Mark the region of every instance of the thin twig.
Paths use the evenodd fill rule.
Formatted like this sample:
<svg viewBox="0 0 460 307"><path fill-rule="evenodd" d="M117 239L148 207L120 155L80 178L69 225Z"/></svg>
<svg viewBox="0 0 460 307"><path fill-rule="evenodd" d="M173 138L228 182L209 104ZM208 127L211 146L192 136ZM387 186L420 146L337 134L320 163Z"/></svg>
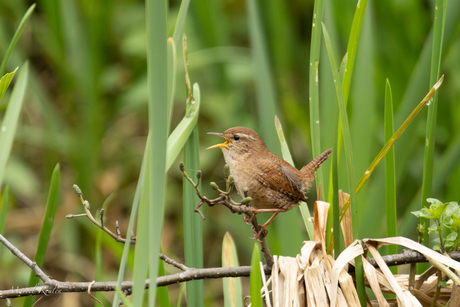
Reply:
<svg viewBox="0 0 460 307"><path fill-rule="evenodd" d="M35 272L36 276L40 278L45 284L54 285L54 281L47 276L36 263L30 259L17 248L7 240L4 236L0 234L0 242L8 248L11 252L28 266Z"/></svg>
<svg viewBox="0 0 460 307"><path fill-rule="evenodd" d="M83 199L83 194L80 188L74 183L73 187L76 194L79 197L85 211L85 214L70 214L66 216L68 219L85 216L90 219L91 222L104 231L108 234L118 242L122 242L122 243L126 242L126 239L122 237L118 225L118 220L116 223L116 230L117 234L115 234L109 229L105 226L103 221L104 213L104 209L101 209L100 214L100 218L101 222L98 222L93 216L90 210L90 205L88 201ZM131 244L135 244L136 240L132 238L131 240Z"/></svg>
<svg viewBox="0 0 460 307"><path fill-rule="evenodd" d="M261 250L264 256L265 262L267 266L271 267L273 263L272 257L265 239L267 232L266 230L261 231L261 227L257 222L256 216L253 212L255 209L248 205L251 199L247 197L243 199L242 203L238 203L232 200L231 195L234 188L234 180L232 175L231 177L227 164L224 168L224 176L226 184L226 191L221 190L216 183L211 182L211 188L221 193L216 199L210 199L202 195L201 194L198 188L201 175L200 171L197 172L197 182L196 184L185 171L185 167L183 163L180 163L180 169L184 177L194 186L197 196L201 199L194 210L194 212L199 213L204 221L205 218L199 207L206 203L211 207L215 205L223 205L230 209L232 213L244 214L246 220L253 224L252 229L254 233L254 237L261 243Z"/></svg>

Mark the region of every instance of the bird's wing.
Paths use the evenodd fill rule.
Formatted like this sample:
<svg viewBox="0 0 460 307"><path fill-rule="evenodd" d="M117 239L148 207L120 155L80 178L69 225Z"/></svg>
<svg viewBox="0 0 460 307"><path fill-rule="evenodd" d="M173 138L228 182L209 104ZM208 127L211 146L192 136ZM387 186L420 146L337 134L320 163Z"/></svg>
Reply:
<svg viewBox="0 0 460 307"><path fill-rule="evenodd" d="M296 198L300 200L306 201L306 197L302 191L301 184L301 179L294 171L290 170L290 167L283 165L272 159L265 160L271 163L263 163L264 167L260 170L262 171L257 174L258 181L264 185L274 190L278 191L287 195L292 198Z"/></svg>

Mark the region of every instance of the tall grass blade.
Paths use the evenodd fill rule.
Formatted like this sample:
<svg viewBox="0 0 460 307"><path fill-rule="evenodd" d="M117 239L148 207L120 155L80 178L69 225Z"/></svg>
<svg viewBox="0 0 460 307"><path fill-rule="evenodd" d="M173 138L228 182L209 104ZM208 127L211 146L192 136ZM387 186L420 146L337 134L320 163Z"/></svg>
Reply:
<svg viewBox="0 0 460 307"><path fill-rule="evenodd" d="M185 21L190 3L190 0L182 0L181 3L174 30L173 39L175 46L179 45L182 34Z"/></svg>
<svg viewBox="0 0 460 307"><path fill-rule="evenodd" d="M323 28L325 42L328 53L333 75L335 88L336 88L337 100L339 111L342 121L343 145L345 157L345 161L347 174L348 188L350 192L350 201L352 213L353 225L353 236L355 240L360 237L359 232L359 225L360 221L359 214L359 209L356 197L353 154L352 151L352 146L345 101L342 89L342 81L340 77L331 42L326 28L324 24L322 24ZM364 275L361 257L355 258L356 275L357 291L362 305L365 305L366 295L364 285Z"/></svg>
<svg viewBox="0 0 460 307"><path fill-rule="evenodd" d="M397 222L396 199L395 165L394 151L394 147L392 147L385 156L385 196L386 213L387 227L387 237L393 237L397 236ZM393 103L390 83L387 78L385 89L384 127L385 139L385 143L390 139L394 132L393 121ZM387 254L397 254L397 245L387 245ZM393 274L397 274L398 268L395 266L390 268Z"/></svg>
<svg viewBox="0 0 460 307"><path fill-rule="evenodd" d="M406 119L403 123L393 135L386 143L382 149L365 172L361 179L356 187L356 192L358 192L373 172L378 164L383 158L393 145L395 142L401 135L411 122L424 106L430 102L430 100L442 83L445 76L442 76L431 89L428 93L412 112Z"/></svg>
<svg viewBox="0 0 460 307"><path fill-rule="evenodd" d="M426 132L426 143L424 161L421 207L427 206L426 199L431 196L433 179L433 160L435 141L436 122L437 112L437 94L435 93L428 108ZM436 0L435 5L435 9L432 52L430 79L430 84L433 84L439 77L441 61L444 32L445 21L447 5L447 0ZM429 233L425 231L423 243L428 247L429 241ZM420 223L425 225L427 230L430 221L427 219L421 218Z"/></svg>
<svg viewBox="0 0 460 307"><path fill-rule="evenodd" d="M13 143L14 137L18 122L20 113L22 106L27 85L29 67L27 61L20 70L17 83L15 85L7 108L3 120L0 125L0 186L1 186L5 173L7 161L10 154Z"/></svg>
<svg viewBox="0 0 460 307"><path fill-rule="evenodd" d="M145 172L143 175L139 201L139 212L137 216L136 243L134 253L133 282L132 302L134 306L143 306L144 297L145 281L147 277L149 265L149 198L150 180L149 171L152 157L150 144L151 140L149 136L144 156L145 158Z"/></svg>
<svg viewBox="0 0 460 307"><path fill-rule="evenodd" d="M172 38L169 38L167 42L167 55L168 61L167 65L168 77L168 96L167 101L168 105L167 109L168 109L167 123L168 131L168 136L169 134L170 124L172 115L174 95L175 88L176 74L176 50L177 46Z"/></svg>
<svg viewBox="0 0 460 307"><path fill-rule="evenodd" d="M148 292L148 306L154 306L156 299L156 288L155 281L158 274L158 267L161 232L163 220L165 192L166 185L165 180L167 143L168 119L168 97L167 44L167 6L166 1L146 0L147 63L149 119L149 135L150 141L147 146L147 155L146 174L141 194L141 200L138 219L138 233L135 252L135 266L134 271L133 302L134 306L141 306L143 299L143 285L146 274L146 268L149 267L149 278L151 282Z"/></svg>
<svg viewBox="0 0 460 307"><path fill-rule="evenodd" d="M223 278L224 307L243 307L243 302L242 287L241 278ZM226 232L223 240L222 247L222 267L235 267L239 266L239 263L237 254L237 250L233 239L229 232Z"/></svg>
<svg viewBox="0 0 460 307"><path fill-rule="evenodd" d="M172 306L169 299L169 294L168 287L158 287L157 290L157 299L158 303L156 304L162 307L168 307ZM158 276L164 276L166 275L164 261L159 261L159 267Z"/></svg>
<svg viewBox="0 0 460 307"><path fill-rule="evenodd" d="M251 307L262 307L262 298L260 293L261 289L261 281L262 277L260 267L260 253L258 243L255 243L254 246L251 261L250 285Z"/></svg>
<svg viewBox="0 0 460 307"><path fill-rule="evenodd" d="M259 129L270 151L276 153L280 152L279 148L276 143L274 137L276 132L273 126L272 120L278 112L277 102L271 67L270 64L268 50L263 31L258 4L256 0L247 0L248 23L252 52L253 69L254 73L257 98L257 106Z"/></svg>
<svg viewBox="0 0 460 307"><path fill-rule="evenodd" d="M1 208L0 211L0 234L3 234L6 218L7 213L8 209L9 197L9 186L7 185L3 191L3 195Z"/></svg>
<svg viewBox="0 0 460 307"><path fill-rule="evenodd" d="M196 89L198 100L195 96L195 100L191 104L187 106L186 113L184 117L167 139L167 144L166 169L167 171L176 159L184 146L197 123L199 114L200 103L199 96L199 88L197 84L194 84L194 92Z"/></svg>
<svg viewBox="0 0 460 307"><path fill-rule="evenodd" d="M185 264L190 267L199 268L203 268L203 230L202 228L203 222L200 216L194 212L194 208L199 201L198 197L193 186L184 177L183 184L183 211L184 232ZM199 137L196 125L186 143L184 149L184 157L185 171L190 174L196 173L199 169L200 165L199 158ZM187 303L192 306L203 306L203 280L192 281L187 283ZM194 85L193 103L199 104L200 96L198 85Z"/></svg>
<svg viewBox="0 0 460 307"><path fill-rule="evenodd" d="M168 95L167 91L168 87L167 54L167 1L163 0L146 0L147 53L148 98L149 110L149 134L151 141L149 150L151 155L149 158L150 166L146 169L149 180L149 184L145 186L149 189L148 231L149 261L149 278L151 282L148 292L148 306L154 307L156 300L156 288L155 281L158 274L158 267L161 233L163 221L166 181L165 181L168 122Z"/></svg>
<svg viewBox="0 0 460 307"><path fill-rule="evenodd" d="M324 0L315 0L314 5L312 27L310 52L309 71L309 98L310 120L312 154L313 158L319 156L322 152L320 138L320 122L319 99L319 64L320 58L321 36L321 26L323 14ZM316 189L320 186L324 187L323 180L323 173L322 168L317 170L316 185Z"/></svg>
<svg viewBox="0 0 460 307"><path fill-rule="evenodd" d="M128 227L126 234L126 241L124 245L122 256L118 273L117 281L117 285L121 290L121 285L124 279L126 267L127 262L130 249L131 241L131 233L133 232L134 226L139 208L141 191L144 184L146 164L148 157L149 140L148 138L146 149L144 152L138 183L136 187L135 195L132 206ZM112 307L119 307L119 298L116 292L112 303ZM136 285L136 287L142 287Z"/></svg>
<svg viewBox="0 0 460 307"><path fill-rule="evenodd" d="M58 201L59 190L60 184L60 167L58 163L54 168L51 179L47 203L44 217L40 231L39 238L35 255L34 260L38 267L42 267L44 260L53 224ZM33 287L39 285L40 279L36 276L35 272L31 271L29 279L28 287ZM31 306L34 304L35 296L28 296L24 301L23 306Z"/></svg>
<svg viewBox="0 0 460 307"><path fill-rule="evenodd" d="M14 48L17 43L24 28L27 22L34 10L36 6L35 2L29 8L24 15L9 45L5 55L4 56L2 62L0 66L0 75L4 75L3 74L6 68L7 63Z"/></svg>
<svg viewBox="0 0 460 307"><path fill-rule="evenodd" d="M357 4L350 34L349 41L347 47L347 60L345 72L343 78L343 82L342 87L344 100L346 106L348 99L353 72L356 55L360 34L365 12L367 6L368 0L358 0Z"/></svg>

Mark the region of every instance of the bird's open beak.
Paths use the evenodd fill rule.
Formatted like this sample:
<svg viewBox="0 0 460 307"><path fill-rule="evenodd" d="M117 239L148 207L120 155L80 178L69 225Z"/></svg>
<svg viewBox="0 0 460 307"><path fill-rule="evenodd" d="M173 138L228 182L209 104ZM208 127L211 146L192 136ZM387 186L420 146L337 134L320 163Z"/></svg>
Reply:
<svg viewBox="0 0 460 307"><path fill-rule="evenodd" d="M219 136L225 138L226 141L224 143L218 144L212 146L207 148L208 149L216 148L221 147L219 148L226 147L230 144L231 144L231 141L228 139L224 137L222 133L210 132L206 133L209 134L211 134Z"/></svg>

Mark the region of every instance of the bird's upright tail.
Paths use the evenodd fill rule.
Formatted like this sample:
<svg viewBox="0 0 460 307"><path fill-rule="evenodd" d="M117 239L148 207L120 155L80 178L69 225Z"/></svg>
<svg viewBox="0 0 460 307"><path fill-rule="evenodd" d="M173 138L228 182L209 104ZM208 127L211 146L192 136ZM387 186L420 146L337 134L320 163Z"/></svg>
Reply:
<svg viewBox="0 0 460 307"><path fill-rule="evenodd" d="M314 178L314 174L315 172L320 166L329 156L332 152L332 149L328 149L321 154L307 165L302 168L301 171L305 178L311 177Z"/></svg>

